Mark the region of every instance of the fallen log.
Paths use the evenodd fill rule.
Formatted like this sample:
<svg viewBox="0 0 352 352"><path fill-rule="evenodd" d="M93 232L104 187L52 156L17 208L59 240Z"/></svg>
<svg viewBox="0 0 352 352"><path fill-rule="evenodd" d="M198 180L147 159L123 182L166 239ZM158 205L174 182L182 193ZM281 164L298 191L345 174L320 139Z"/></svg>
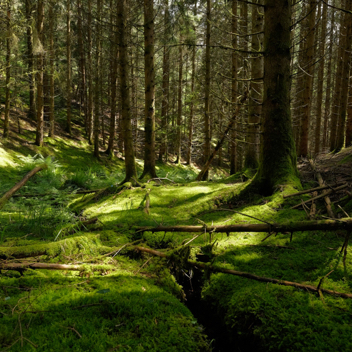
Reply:
<svg viewBox="0 0 352 352"><path fill-rule="evenodd" d="M169 226L147 227L138 227L136 232L147 232L145 231L154 232L208 232L215 231L218 233L245 232L286 232L309 231L319 230L321 231L344 230L352 230L352 218L343 218L338 220L324 220L308 221L285 223L279 224L275 223L271 224L266 223L258 224L240 224L216 226Z"/></svg>
<svg viewBox="0 0 352 352"><path fill-rule="evenodd" d="M0 270L11 270L22 271L30 269L41 269L52 270L75 271L87 271L87 269L96 270L105 270L114 268L108 265L91 265L93 264L85 265L59 264L43 263L31 263L0 263Z"/></svg>
<svg viewBox="0 0 352 352"><path fill-rule="evenodd" d="M15 197L24 197L31 198L35 197L52 196L56 196L60 194L61 193L54 193L50 192L52 193L33 194L17 194L12 196ZM87 194L99 192L104 190L106 189L96 189L94 190L88 190L74 191L70 193L68 193L68 195L77 194Z"/></svg>
<svg viewBox="0 0 352 352"><path fill-rule="evenodd" d="M344 184L334 189L331 189L320 195L312 198L306 201L300 203L292 207L291 208L291 209L295 209L303 205L304 204L306 204L318 199L325 198L325 202L326 202L326 198L328 198L330 202L330 200L328 196L330 194L338 191L348 187L348 184ZM333 218L331 215L329 212L329 216ZM329 203L331 204L331 202ZM331 207L331 205L329 206Z"/></svg>
<svg viewBox="0 0 352 352"><path fill-rule="evenodd" d="M2 198L0 198L0 209L4 208L3 207L7 202L14 194L16 192L27 183L28 180L37 173L42 170L47 169L47 164L42 164L36 167L24 176L24 178L8 191L4 194Z"/></svg>
<svg viewBox="0 0 352 352"><path fill-rule="evenodd" d="M192 266L200 268L214 272L218 272L242 277L258 281L293 287L300 289L306 290L311 292L315 292L319 294L319 291L328 294L341 297L346 298L352 299L352 294L348 293L339 292L327 289L320 288L322 281L321 279L318 287L310 285L300 284L302 283L293 282L271 278L266 277L262 277L254 274L224 268L207 263L203 263L195 261L189 260L188 259L187 263ZM161 252L138 246L139 247L135 247L137 250L142 251L161 257L169 257L168 253Z"/></svg>
<svg viewBox="0 0 352 352"><path fill-rule="evenodd" d="M306 190L302 191L287 195L284 195L283 198L288 198L297 196L309 193L314 193L312 192L328 189L334 189L332 188L342 185L340 184L345 184L345 182L340 182L335 184L330 186L330 185L321 186L319 187L313 188Z"/></svg>

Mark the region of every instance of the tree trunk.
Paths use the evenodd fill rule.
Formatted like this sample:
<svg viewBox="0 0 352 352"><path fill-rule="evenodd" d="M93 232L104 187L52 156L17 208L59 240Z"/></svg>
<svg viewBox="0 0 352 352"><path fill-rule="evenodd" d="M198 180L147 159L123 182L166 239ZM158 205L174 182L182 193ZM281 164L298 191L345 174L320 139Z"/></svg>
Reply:
<svg viewBox="0 0 352 352"><path fill-rule="evenodd" d="M77 35L78 39L79 63L79 91L80 113L83 107L85 121L86 133L87 131L87 111L86 90L86 78L85 61L85 57L83 39L83 33L82 18L83 14L82 7L82 0L77 0L77 9L78 19L77 21L78 25L78 31Z"/></svg>
<svg viewBox="0 0 352 352"><path fill-rule="evenodd" d="M167 162L167 154L166 156L167 148L167 127L168 121L169 99L169 87L170 65L170 50L168 46L167 46L170 34L170 25L169 0L165 0L164 3L165 8L164 21L164 28L165 26L164 35L163 59L162 78L162 94L161 117L161 141L158 161L163 162L163 157L164 155Z"/></svg>
<svg viewBox="0 0 352 352"><path fill-rule="evenodd" d="M126 38L127 15L126 14L127 0L119 0L117 5L118 13L118 18L117 16L118 24L120 56L119 64L120 72L120 85L121 95L122 129L124 138L125 154L125 163L126 175L123 183L137 178L137 173L135 163L135 157L131 121L130 94L129 90L130 80L129 82L128 59L127 55L128 53L128 48Z"/></svg>
<svg viewBox="0 0 352 352"><path fill-rule="evenodd" d="M54 101L55 96L54 75L54 60L55 56L54 47L54 21L50 19L49 24L49 49L50 51L48 60L49 62L49 84L50 88L49 105L49 137L54 138L55 134L55 99ZM49 2L49 18L52 19L54 18L54 14L53 7L54 6L53 2Z"/></svg>
<svg viewBox="0 0 352 352"><path fill-rule="evenodd" d="M324 79L325 57L325 44L327 25L327 5L325 2L323 5L323 10L321 28L320 42L319 49L320 47L319 54L321 60L319 64L318 76L317 109L316 116L317 116L316 120L315 133L315 154L318 154L320 150L321 132L321 127L323 100L323 87Z"/></svg>
<svg viewBox="0 0 352 352"><path fill-rule="evenodd" d="M209 159L210 153L210 145L211 141L210 132L210 68L211 70L210 61L210 48L211 26L211 14L212 2L211 0L207 0L206 21L206 34L205 43L206 47L205 56L205 83L204 92L205 96L204 117L204 154L203 158L205 163ZM202 176L202 180L208 180L209 173L207 169Z"/></svg>
<svg viewBox="0 0 352 352"><path fill-rule="evenodd" d="M176 130L177 128L176 137L176 150L177 158L175 162L176 164L180 164L181 160L181 134L182 112L182 92L183 84L182 86L183 68L183 52L182 45L180 45L179 48L179 62L178 83L178 95L177 93L178 99L177 121L176 123L177 125ZM182 36L180 40L182 43Z"/></svg>
<svg viewBox="0 0 352 352"><path fill-rule="evenodd" d="M351 14L345 13L343 26L345 26L346 37L344 39L344 49L342 59L342 65L341 90L340 105L338 119L338 125L335 152L340 151L344 145L345 133L345 124L347 111L348 93L348 89L350 69L352 61L351 50L351 46L352 42L351 38L352 32L352 21ZM351 12L352 8L352 1L346 1L346 10Z"/></svg>
<svg viewBox="0 0 352 352"><path fill-rule="evenodd" d="M330 151L334 151L337 146L337 128L339 120L340 105L341 101L342 91L342 81L343 77L342 75L344 63L343 61L344 51L344 46L346 43L347 38L346 35L346 17L350 20L349 14L341 13L342 19L340 25L339 41L337 62L335 86L333 97L333 103L331 115L331 121L330 144ZM344 7L345 1L343 0L341 2L341 7Z"/></svg>
<svg viewBox="0 0 352 352"><path fill-rule="evenodd" d="M87 119L88 125L87 129L88 133L88 140L89 144L93 144L93 119L94 121L93 112L93 83L92 60L92 28L91 30L92 24L92 0L88 0L88 12L87 35L88 43L87 64L87 68L88 90L88 104L87 115L88 113Z"/></svg>
<svg viewBox="0 0 352 352"><path fill-rule="evenodd" d="M36 139L35 144L38 146L43 146L44 130L44 100L43 83L44 61L44 49L40 48L37 54L37 72L36 76L37 90L37 118L36 135ZM37 7L37 32L38 40L42 46L43 44L43 36L44 14L44 4L43 0L38 0Z"/></svg>
<svg viewBox="0 0 352 352"><path fill-rule="evenodd" d="M4 128L3 138L9 138L9 123L10 109L11 91L10 87L11 73L11 35L12 37L11 28L11 11L10 2L11 1L7 0L7 7L6 30L6 78L5 82L6 86L5 90L6 92L5 105Z"/></svg>
<svg viewBox="0 0 352 352"><path fill-rule="evenodd" d="M260 138L259 137L259 125L262 109L262 87L263 67L263 60L262 56L258 55L252 57L251 64L251 86L249 103L248 134L248 143L246 147L246 152L244 164L246 168L254 169L258 167L258 154ZM252 5L252 27L251 31L254 33L259 33L263 31L263 17L256 5ZM262 37L261 33L256 35L252 35L252 51L260 51L262 46ZM261 0L257 3L260 4Z"/></svg>
<svg viewBox="0 0 352 352"><path fill-rule="evenodd" d="M94 99L94 155L96 158L100 158L99 151L99 127L101 107L101 89L100 85L101 73L101 18L102 4L102 0L97 0L97 10L96 33L96 41L95 64L95 76Z"/></svg>
<svg viewBox="0 0 352 352"><path fill-rule="evenodd" d="M323 148L326 149L328 142L328 123L330 116L331 95L332 75L332 61L334 42L334 31L330 30L329 42L330 46L329 45L328 63L326 76L327 76L326 86L325 107L324 117L323 140ZM331 22L331 28L335 28L335 13L336 12L332 11L331 19L330 24ZM336 1L333 0L333 7Z"/></svg>
<svg viewBox="0 0 352 352"><path fill-rule="evenodd" d="M28 117L31 119L36 120L35 92L34 71L34 66L33 43L32 18L33 6L33 0L26 0L26 19L27 31L26 35L27 37L27 47L28 67L29 89L29 106Z"/></svg>
<svg viewBox="0 0 352 352"><path fill-rule="evenodd" d="M71 129L71 104L72 100L71 87L71 0L67 0L67 5L66 9L67 13L67 20L66 43L66 50L67 62L66 81L67 107L67 113L66 130L70 136L72 132Z"/></svg>
<svg viewBox="0 0 352 352"><path fill-rule="evenodd" d="M290 91L291 87L290 64L290 53L291 1L283 1L279 4L274 0L265 0L264 50L265 52L264 59L264 90L263 113L263 143L261 147L260 160L258 171L252 184L258 188L261 193L266 194L271 194L277 185L287 183L293 178L297 178L296 159L296 155L292 130L290 107Z"/></svg>
<svg viewBox="0 0 352 352"><path fill-rule="evenodd" d="M141 179L148 175L148 177L153 178L157 177L155 169L155 80L154 57L154 17L153 0L144 0L144 36L145 40L144 42L145 82L145 125L144 168L141 177Z"/></svg>
<svg viewBox="0 0 352 352"><path fill-rule="evenodd" d="M312 90L314 70L314 54L315 24L315 15L316 11L315 11L317 3L316 0L310 0L309 4L308 13L308 30L306 42L306 65L305 69L306 73L304 80L304 89L303 104L301 121L300 138L300 142L298 154L301 156L307 156L308 152L308 148L309 132L311 109L312 101Z"/></svg>
<svg viewBox="0 0 352 352"><path fill-rule="evenodd" d="M117 78L118 64L119 50L117 45L118 39L118 32L111 22L112 31L116 34L111 38L114 38L115 44L113 44L111 51L112 55L111 60L111 76L110 83L111 87L110 108L111 113L110 116L110 120L109 135L108 146L106 152L110 157L114 157L114 143L116 134L116 130L117 96ZM111 8L110 11L112 11L112 1L110 1Z"/></svg>
<svg viewBox="0 0 352 352"><path fill-rule="evenodd" d="M238 86L237 77L237 69L238 71L237 62L237 55L235 50L233 50L231 56L231 63L232 65L231 70L232 74L231 91L231 115L236 111L237 95ZM237 168L237 140L236 142L237 134L237 122L238 116L236 116L234 126L231 132L230 153L230 175L234 174L238 171ZM233 0L232 3L231 25L232 37L232 45L233 49L237 49L237 35L236 37L237 29L237 0Z"/></svg>
<svg viewBox="0 0 352 352"><path fill-rule="evenodd" d="M349 89L348 106L347 115L346 134L345 146L346 148L350 146L351 146L352 142L352 79L351 74L352 76L352 70L350 70L350 82Z"/></svg>

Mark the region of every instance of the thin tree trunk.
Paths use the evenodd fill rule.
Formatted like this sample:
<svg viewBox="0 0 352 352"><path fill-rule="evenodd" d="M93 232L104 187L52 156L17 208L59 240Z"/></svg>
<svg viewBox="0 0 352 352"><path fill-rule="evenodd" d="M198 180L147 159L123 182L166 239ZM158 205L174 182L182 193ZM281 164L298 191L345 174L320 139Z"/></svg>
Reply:
<svg viewBox="0 0 352 352"><path fill-rule="evenodd" d="M27 34L26 32L27 40L27 49L28 67L29 89L29 105L28 118L35 120L36 118L35 93L34 70L34 66L33 43L32 20L33 5L32 0L26 0L26 16Z"/></svg>
<svg viewBox="0 0 352 352"><path fill-rule="evenodd" d="M44 60L44 54L42 49L38 49L40 50L37 55L37 72L36 76L37 90L37 116L36 139L35 143L38 147L43 145L44 131L44 111L43 82ZM44 4L43 0L38 0L37 7L37 33L38 39L43 46L43 36L44 14Z"/></svg>
<svg viewBox="0 0 352 352"><path fill-rule="evenodd" d="M262 89L263 81L262 83L263 71L263 59L260 55L252 58L251 63L251 80L255 79L250 84L251 86L249 103L248 132L248 143L246 147L246 152L244 164L246 168L250 168L254 169L258 167L259 136L259 125L262 107ZM263 16L256 5L252 5L252 27L251 31L254 33L259 33L263 31ZM260 51L262 47L262 35L258 34L252 36L252 51ZM260 4L261 0L257 3Z"/></svg>
<svg viewBox="0 0 352 352"><path fill-rule="evenodd" d="M342 59L343 69L342 67L341 90L340 105L339 114L337 134L335 151L340 151L344 145L345 131L345 124L347 111L348 95L348 89L350 68L352 63L351 49L352 39L351 41L352 31L352 19L350 14L345 13L345 19L344 24L346 33L344 49ZM347 1L346 6L347 11L352 11L352 1Z"/></svg>
<svg viewBox="0 0 352 352"><path fill-rule="evenodd" d="M317 105L315 135L315 154L318 154L320 150L321 132L321 127L323 100L323 87L324 79L325 57L325 42L327 26L327 5L325 2L323 5L323 10L321 28L321 35L319 55L322 58L319 64L318 79Z"/></svg>
<svg viewBox="0 0 352 352"><path fill-rule="evenodd" d="M345 147L347 147L351 146L352 142L352 75L352 71L350 68L350 78L349 91L348 104L347 115L346 134Z"/></svg>
<svg viewBox="0 0 352 352"><path fill-rule="evenodd" d="M205 56L205 95L204 118L204 161L208 161L210 154L210 145L211 141L210 132L210 69L211 71L210 62L210 48L211 26L211 12L212 4L211 0L207 0L206 23L206 34L205 43L206 47ZM208 180L209 174L208 169L202 176L202 180Z"/></svg>
<svg viewBox="0 0 352 352"><path fill-rule="evenodd" d="M331 93L332 71L332 61L334 42L334 37L335 17L335 13L336 12L332 11L331 20L330 22L331 24L329 40L329 46L328 63L326 76L327 76L326 86L325 107L324 117L323 140L323 148L326 148L328 143L328 122L330 117ZM333 7L335 3L335 0L333 0Z"/></svg>
<svg viewBox="0 0 352 352"><path fill-rule="evenodd" d="M310 124L310 120L312 101L312 92L314 69L313 60L314 62L315 24L316 13L315 9L317 4L316 0L309 0L308 17L308 30L306 44L306 62L307 64L305 68L306 74L304 80L304 89L303 104L301 121L300 138L299 152L298 152L300 156L307 156L308 152L309 128Z"/></svg>
<svg viewBox="0 0 352 352"><path fill-rule="evenodd" d="M79 63L79 78L80 76L79 85L79 91L80 109L80 113L83 107L85 121L86 133L87 131L87 122L88 124L87 115L87 102L85 98L86 88L86 78L85 61L85 57L83 39L83 33L82 18L83 14L82 9L82 0L77 0L78 27L78 31L77 35L78 39Z"/></svg>
<svg viewBox="0 0 352 352"><path fill-rule="evenodd" d="M231 70L232 74L231 91L231 114L236 111L237 93L238 88L237 75L237 69L238 71L237 62L237 55L235 50L233 50L231 57L231 63L232 65ZM230 153L230 175L236 174L237 170L237 140L236 142L237 134L237 124L238 116L236 116L235 119L234 127L231 132ZM237 29L237 0L233 0L232 3L231 25L232 37L232 48L237 50L237 35L236 37Z"/></svg>
<svg viewBox="0 0 352 352"><path fill-rule="evenodd" d="M111 64L111 80L110 82L111 86L110 109L111 112L110 117L110 123L109 134L108 147L106 152L110 157L114 157L114 145L116 133L116 123L117 101L117 79L118 63L119 51L117 43L118 41L118 33L116 29L111 23L112 31L115 31L115 36L113 36L114 40L116 44L112 46L111 53L112 51ZM110 11L112 11L112 1L110 1L111 7Z"/></svg>
<svg viewBox="0 0 352 352"><path fill-rule="evenodd" d="M180 45L179 48L179 61L178 82L178 95L177 93L178 100L177 120L176 124L177 124L176 130L177 128L176 137L176 150L177 158L175 162L176 164L180 164L181 160L181 134L182 112L182 91L183 85L182 87L183 67L183 52L182 45ZM182 41L182 36L181 38L181 43Z"/></svg>
<svg viewBox="0 0 352 352"><path fill-rule="evenodd" d="M6 78L5 82L6 86L5 90L6 92L5 105L4 128L3 138L9 138L9 123L10 109L11 91L10 87L11 73L11 35L12 37L11 28L11 11L10 2L11 1L7 0L7 4L6 33Z"/></svg>
<svg viewBox="0 0 352 352"><path fill-rule="evenodd" d="M344 63L343 61L344 51L344 46L346 43L347 38L346 35L346 16L350 21L349 15L344 13L340 14L343 18L340 23L339 43L338 52L336 74L335 87L333 97L333 103L331 115L331 122L330 145L330 151L334 151L337 146L337 128L339 120L339 116L342 91L342 83L343 77L342 75ZM343 0L341 2L341 7L344 7L345 1Z"/></svg>
<svg viewBox="0 0 352 352"><path fill-rule="evenodd" d="M167 162L167 157L166 153L167 149L167 127L168 121L169 99L169 87L170 65L170 50L168 46L167 46L170 33L170 28L169 30L170 22L169 6L168 4L169 0L165 0L164 29L164 36L163 59L163 65L162 88L162 95L161 118L161 141L158 161L163 162L163 157L164 155Z"/></svg>
<svg viewBox="0 0 352 352"><path fill-rule="evenodd" d="M120 64L120 81L121 99L122 121L122 129L124 138L125 154L125 169L126 175L123 183L137 178L137 174L135 162L135 157L133 139L131 121L130 95L129 88L130 80L129 82L128 60L127 53L128 55L128 50L126 38L127 33L126 29L127 21L126 9L127 5L127 0L119 0L117 5L118 11L118 28L119 36L120 58L119 62Z"/></svg>
<svg viewBox="0 0 352 352"><path fill-rule="evenodd" d="M97 0L97 10L96 33L96 41L95 64L95 76L94 107L94 156L99 159L99 127L101 107L101 88L100 84L101 74L101 18L102 4L102 0Z"/></svg>
<svg viewBox="0 0 352 352"><path fill-rule="evenodd" d="M72 132L71 129L71 104L72 100L71 87L71 0L67 0L67 5L66 9L67 13L67 18L66 41L66 54L67 60L66 83L67 106L67 113L66 130L70 136Z"/></svg>
<svg viewBox="0 0 352 352"><path fill-rule="evenodd" d="M144 40L145 83L145 125L144 168L140 178L143 178L148 175L148 177L153 178L157 177L155 169L155 80L154 57L154 17L153 0L144 0L144 34L145 42Z"/></svg>
<svg viewBox="0 0 352 352"><path fill-rule="evenodd" d="M49 84L50 88L49 105L49 137L54 138L55 134L55 116L54 114L55 104L54 97L55 99L54 72L54 59L55 55L54 48L54 21L52 20L54 17L54 13L53 9L54 3L50 1L49 6L49 18L51 19L49 22L49 49L50 51L48 60L49 64Z"/></svg>
<svg viewBox="0 0 352 352"><path fill-rule="evenodd" d="M94 118L93 113L93 83L92 60L92 28L91 30L92 24L92 0L88 0L88 12L87 35L88 43L87 66L88 92L88 107L87 111L88 117L87 115L88 129L87 127L88 133L88 140L89 144L93 144L93 122Z"/></svg>

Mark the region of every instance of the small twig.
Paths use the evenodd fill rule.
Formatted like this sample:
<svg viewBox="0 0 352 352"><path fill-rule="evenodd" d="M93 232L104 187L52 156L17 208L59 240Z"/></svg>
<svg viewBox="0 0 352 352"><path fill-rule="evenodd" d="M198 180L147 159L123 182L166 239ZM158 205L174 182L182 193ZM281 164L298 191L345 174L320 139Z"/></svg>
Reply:
<svg viewBox="0 0 352 352"><path fill-rule="evenodd" d="M261 242L263 242L268 238L274 234L274 232L270 232Z"/></svg>
<svg viewBox="0 0 352 352"><path fill-rule="evenodd" d="M134 273L135 275L139 273L143 268L144 266L145 268L146 264L154 257L150 257L138 270L138 271Z"/></svg>
<svg viewBox="0 0 352 352"><path fill-rule="evenodd" d="M350 217L346 211L339 205L338 206L344 213L349 219Z"/></svg>
<svg viewBox="0 0 352 352"><path fill-rule="evenodd" d="M67 329L69 329L75 332L79 337L79 338L83 338L82 337L76 329L72 327L67 327Z"/></svg>
<svg viewBox="0 0 352 352"><path fill-rule="evenodd" d="M329 276L334 270L331 270L330 272L321 278L319 283L317 287L318 290L320 290L320 288L325 278Z"/></svg>
<svg viewBox="0 0 352 352"><path fill-rule="evenodd" d="M228 211L232 212L248 217L259 221L265 223L269 225L273 225L272 224L261 219L251 216L247 214L242 213L231 209L227 209L221 208L215 211Z"/></svg>
<svg viewBox="0 0 352 352"><path fill-rule="evenodd" d="M183 245L185 246L189 244L197 238L203 234L201 233L195 236L186 243Z"/></svg>

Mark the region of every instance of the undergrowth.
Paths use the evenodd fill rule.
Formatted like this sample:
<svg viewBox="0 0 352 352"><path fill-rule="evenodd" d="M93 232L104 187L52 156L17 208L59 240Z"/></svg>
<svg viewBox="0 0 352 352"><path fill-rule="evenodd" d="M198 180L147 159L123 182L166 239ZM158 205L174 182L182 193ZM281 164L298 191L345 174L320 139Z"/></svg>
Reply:
<svg viewBox="0 0 352 352"><path fill-rule="evenodd" d="M5 206L0 213L0 257L10 261L20 261L24 254L41 253L37 261L83 265L82 271L49 272L45 270L2 271L0 279L0 347L7 350L74 351L206 351L211 349L202 328L182 302L184 292L168 269L173 265L166 259L154 259L131 248L130 244L136 241L143 246L165 251L174 249L192 238L192 233L165 233L137 232L139 226L216 225L306 221L306 212L290 209L297 201L293 199L284 199L282 195L294 192L293 186L280 188L270 197L254 195L249 199L236 199L254 174L252 169L224 179L221 170L214 171L209 182L194 182L198 169L181 165L157 164L158 179L143 183L145 187L125 188L115 192L79 194L82 189L92 191L118 185L124 177L123 161L102 156L101 161L94 160L88 144L59 139L46 139L45 147L26 153L0 148L0 193L6 192L38 163L48 163L48 169L37 174ZM350 336L352 332L351 300L325 295L323 297L293 288L262 283L228 275L207 272L202 280L204 287L196 287L192 270L175 271L175 276L187 274L187 280L202 292L203 311L225 332L226 343L235 351L351 351ZM289 234L276 234L261 242L266 235L251 232L223 234L215 232L202 234L191 243L190 254L192 259L205 258L222 267L278 279L294 281L317 286L323 276L331 272L322 284L324 288L351 293L351 270L352 258L348 252L345 264L340 249L346 235L342 232L312 232L294 233L291 243ZM89 269L91 264L102 266L96 272ZM148 192L150 200L147 211L145 199ZM137 160L137 168L141 172L142 162ZM85 221L95 218L95 222L85 225Z"/></svg>

